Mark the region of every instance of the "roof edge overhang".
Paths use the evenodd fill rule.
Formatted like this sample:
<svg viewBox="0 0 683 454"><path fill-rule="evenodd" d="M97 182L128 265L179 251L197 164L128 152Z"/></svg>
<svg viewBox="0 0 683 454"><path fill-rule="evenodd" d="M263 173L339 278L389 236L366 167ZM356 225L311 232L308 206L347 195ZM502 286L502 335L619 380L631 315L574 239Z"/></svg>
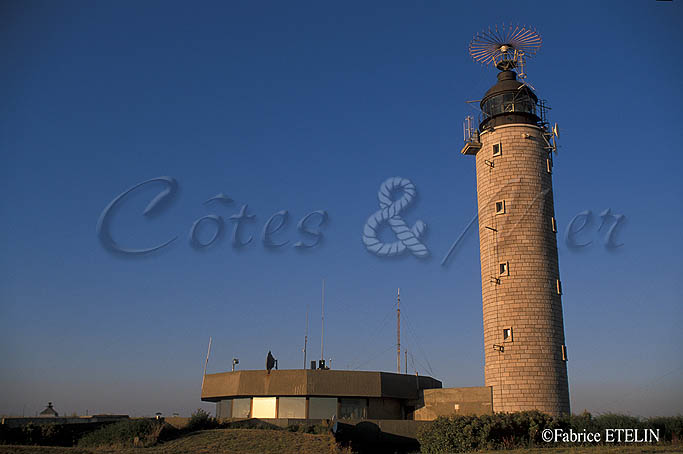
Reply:
<svg viewBox="0 0 683 454"><path fill-rule="evenodd" d="M403 399L412 399L417 397L420 389L442 388L441 382L432 377L369 371L309 370L300 369L296 370L245 370L204 375L201 400L212 402L227 398L284 396L357 397L387 397Z"/></svg>

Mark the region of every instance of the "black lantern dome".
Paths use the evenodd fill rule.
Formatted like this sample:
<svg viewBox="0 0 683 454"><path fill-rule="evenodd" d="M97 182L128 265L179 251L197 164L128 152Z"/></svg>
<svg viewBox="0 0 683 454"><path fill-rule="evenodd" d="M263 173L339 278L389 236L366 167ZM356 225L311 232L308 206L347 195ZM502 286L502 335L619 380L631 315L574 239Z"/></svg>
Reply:
<svg viewBox="0 0 683 454"><path fill-rule="evenodd" d="M497 76L498 82L487 91L480 103L480 108L483 114L483 119L479 127L480 131L506 124L521 123L537 125L541 120L537 114L538 98L528 86L517 80L516 73L511 70L503 70Z"/></svg>

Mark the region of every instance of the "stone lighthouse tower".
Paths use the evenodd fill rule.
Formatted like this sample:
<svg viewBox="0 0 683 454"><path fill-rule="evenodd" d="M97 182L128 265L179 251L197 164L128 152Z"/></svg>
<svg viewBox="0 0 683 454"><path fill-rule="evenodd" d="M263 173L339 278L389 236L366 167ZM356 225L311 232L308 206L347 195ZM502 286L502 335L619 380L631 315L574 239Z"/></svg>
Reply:
<svg viewBox="0 0 683 454"><path fill-rule="evenodd" d="M476 61L495 66L498 70L497 81L484 95L479 105L481 110L478 126L468 117L465 126L465 145L461 153L475 156L478 205L485 358L485 385L492 386L494 411L510 412L535 409L554 415L570 412L562 305L552 185L553 154L558 127L550 129L546 120L546 107L524 81L524 62L541 46L541 38L534 30L520 27L503 27L478 34L470 45L470 53Z"/></svg>

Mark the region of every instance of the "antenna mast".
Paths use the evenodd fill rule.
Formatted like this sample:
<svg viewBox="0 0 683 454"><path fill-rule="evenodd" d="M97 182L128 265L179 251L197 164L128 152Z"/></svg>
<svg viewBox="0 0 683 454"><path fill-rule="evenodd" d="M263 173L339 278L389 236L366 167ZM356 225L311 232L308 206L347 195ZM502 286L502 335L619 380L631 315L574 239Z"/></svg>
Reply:
<svg viewBox="0 0 683 454"><path fill-rule="evenodd" d="M323 278L322 283L322 291L321 314L321 325L322 323L321 332L321 361L324 361L324 310L325 288L325 281Z"/></svg>
<svg viewBox="0 0 683 454"><path fill-rule="evenodd" d="M307 304L306 317L306 322L305 337L303 353L304 353L303 364L303 369L307 369L307 347L308 329L308 325L309 309Z"/></svg>
<svg viewBox="0 0 683 454"><path fill-rule="evenodd" d="M401 363L400 332L400 288L398 288L397 299L397 373L401 374Z"/></svg>
<svg viewBox="0 0 683 454"><path fill-rule="evenodd" d="M210 352L212 340L212 339L210 336L208 347L207 354L204 366L202 381L202 389L203 391L204 380L208 363Z"/></svg>

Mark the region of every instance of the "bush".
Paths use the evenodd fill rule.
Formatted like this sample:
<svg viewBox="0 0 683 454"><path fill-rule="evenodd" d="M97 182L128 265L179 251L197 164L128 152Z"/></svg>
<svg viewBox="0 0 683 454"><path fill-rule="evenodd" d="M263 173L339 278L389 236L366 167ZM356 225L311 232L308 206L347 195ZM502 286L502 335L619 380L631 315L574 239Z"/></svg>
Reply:
<svg viewBox="0 0 683 454"><path fill-rule="evenodd" d="M207 412L201 409L197 409L191 416L188 422L187 429L189 431L205 430L217 428L219 426L218 421Z"/></svg>
<svg viewBox="0 0 683 454"><path fill-rule="evenodd" d="M4 424L0 424L0 444L34 445L61 446L65 447L72 446L79 437L85 432L93 428L86 425L76 424L59 424L51 423L38 425L33 423L29 423L25 425L17 427L8 427Z"/></svg>
<svg viewBox="0 0 683 454"><path fill-rule="evenodd" d="M423 454L436 454L491 449L506 449L531 447L535 445L550 446L541 439L542 430L547 429L562 429L577 432L599 432L604 434L606 428L619 429L659 429L660 442L677 442L683 439L683 416L642 419L626 415L620 415L611 413L595 416L585 412L583 414L556 418L537 411L527 411L514 413L497 413L492 415L440 417L432 423L419 429L417 437Z"/></svg>
<svg viewBox="0 0 683 454"><path fill-rule="evenodd" d="M421 428L418 432L418 438L424 454L431 454L453 452L464 452L487 449L507 449L532 446L536 443L541 442L541 432L547 428L556 428L562 424L551 417L537 411L513 413L497 413L492 415L440 417L432 424Z"/></svg>
<svg viewBox="0 0 683 454"><path fill-rule="evenodd" d="M683 441L683 418L682 414L677 416L669 417L656 417L646 420L645 425L650 428L655 430L659 429L660 433L660 441L665 441L675 443L679 443Z"/></svg>
<svg viewBox="0 0 683 454"><path fill-rule="evenodd" d="M156 444L164 427L165 423L156 420L146 419L132 419L110 424L92 432L86 434L78 441L78 446L83 447L109 447L118 448L139 446L144 447Z"/></svg>

